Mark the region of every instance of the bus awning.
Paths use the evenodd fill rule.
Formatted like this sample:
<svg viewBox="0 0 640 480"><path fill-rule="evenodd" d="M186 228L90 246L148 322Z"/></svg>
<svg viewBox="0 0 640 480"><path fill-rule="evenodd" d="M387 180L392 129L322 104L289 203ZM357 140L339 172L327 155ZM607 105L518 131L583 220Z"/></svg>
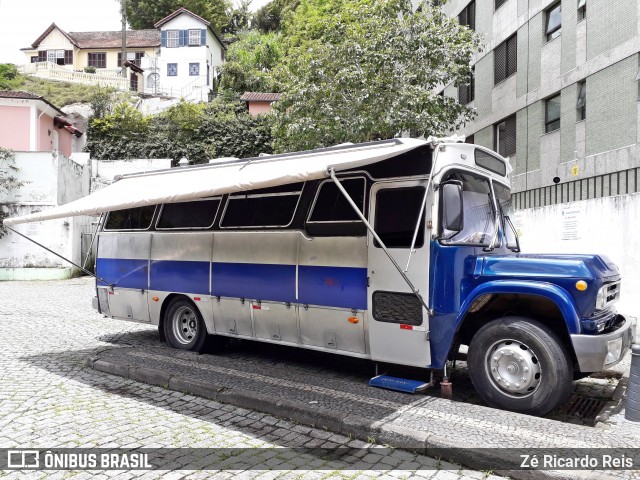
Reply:
<svg viewBox="0 0 640 480"><path fill-rule="evenodd" d="M211 164L197 165L123 176L120 180L87 196L63 205L28 215L5 219L4 224L10 225L83 215L96 215L108 211L166 203L172 203L235 192L318 179L327 178L331 169L337 172L372 164L401 154L427 144L425 140L401 138L383 141L341 146L280 155L268 156Z"/></svg>

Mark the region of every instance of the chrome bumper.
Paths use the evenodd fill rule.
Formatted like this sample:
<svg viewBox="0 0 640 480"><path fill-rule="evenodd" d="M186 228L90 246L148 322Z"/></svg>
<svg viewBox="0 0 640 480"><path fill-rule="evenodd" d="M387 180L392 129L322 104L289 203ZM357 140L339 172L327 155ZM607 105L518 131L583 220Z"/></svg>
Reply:
<svg viewBox="0 0 640 480"><path fill-rule="evenodd" d="M578 363L581 372L596 372L610 367L618 363L624 357L635 337L636 324L631 318L618 316L624 318L624 323L615 330L604 334L588 335L577 334L571 335L571 339Z"/></svg>

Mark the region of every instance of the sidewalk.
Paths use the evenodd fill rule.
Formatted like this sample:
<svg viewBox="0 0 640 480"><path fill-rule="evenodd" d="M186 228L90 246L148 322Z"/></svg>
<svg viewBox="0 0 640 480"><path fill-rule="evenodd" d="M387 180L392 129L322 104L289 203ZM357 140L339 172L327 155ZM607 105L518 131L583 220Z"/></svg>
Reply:
<svg viewBox="0 0 640 480"><path fill-rule="evenodd" d="M89 358L89 364L96 370L246 408L253 409L304 424L401 449L416 450L476 469L492 469L500 463L493 448L537 448L560 449L583 448L640 448L640 427L624 420L623 411L615 412L606 424L590 427L503 411L472 404L442 399L435 396L411 395L368 387L366 380L371 364L350 358L248 342L243 342L215 354L200 355L168 348L158 341L157 345L132 345L117 345L98 351ZM515 478L635 478L637 471L555 471L493 470L497 473ZM616 396L622 395L622 389L618 389Z"/></svg>

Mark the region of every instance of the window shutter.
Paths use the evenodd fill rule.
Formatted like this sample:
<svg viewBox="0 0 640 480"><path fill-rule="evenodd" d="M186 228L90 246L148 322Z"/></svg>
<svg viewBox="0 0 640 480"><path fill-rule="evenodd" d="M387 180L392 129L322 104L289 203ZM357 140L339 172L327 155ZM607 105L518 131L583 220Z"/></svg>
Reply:
<svg viewBox="0 0 640 480"><path fill-rule="evenodd" d="M504 150L505 148L504 156L510 156L515 155L516 151L516 116L514 115L505 120L505 135Z"/></svg>
<svg viewBox="0 0 640 480"><path fill-rule="evenodd" d="M497 84L506 78L505 74L506 70L506 42L504 42L494 49L494 84Z"/></svg>
<svg viewBox="0 0 640 480"><path fill-rule="evenodd" d="M183 46L187 45L188 31L189 30L180 30L179 33L179 47L183 47Z"/></svg>
<svg viewBox="0 0 640 480"><path fill-rule="evenodd" d="M38 51L38 62L43 62L47 61L47 52L45 51Z"/></svg>
<svg viewBox="0 0 640 480"><path fill-rule="evenodd" d="M470 102L469 95L469 89L468 85L462 85L458 87L458 98L459 102L461 105L465 105L469 103Z"/></svg>
<svg viewBox="0 0 640 480"><path fill-rule="evenodd" d="M65 50L64 58L64 62L66 66L67 65L73 64L73 50Z"/></svg>
<svg viewBox="0 0 640 480"><path fill-rule="evenodd" d="M166 47L167 45L167 32L163 30L162 32L161 30L161 45L162 47Z"/></svg>
<svg viewBox="0 0 640 480"><path fill-rule="evenodd" d="M517 35L515 35L506 41L507 55L507 71L506 76L509 76L517 71Z"/></svg>
<svg viewBox="0 0 640 480"><path fill-rule="evenodd" d="M206 44L206 29L201 29L201 43L200 41L201 46L207 45Z"/></svg>

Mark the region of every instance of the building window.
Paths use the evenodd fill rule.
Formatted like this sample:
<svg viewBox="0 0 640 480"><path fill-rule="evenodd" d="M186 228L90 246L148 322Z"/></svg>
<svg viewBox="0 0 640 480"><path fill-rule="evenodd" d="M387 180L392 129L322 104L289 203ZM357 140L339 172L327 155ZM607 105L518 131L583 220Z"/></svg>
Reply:
<svg viewBox="0 0 640 480"><path fill-rule="evenodd" d="M471 73L470 83L465 85L460 85L458 88L458 97L459 103L463 105L467 105L475 99L475 93L474 95L475 87L475 72L473 68Z"/></svg>
<svg viewBox="0 0 640 480"><path fill-rule="evenodd" d="M547 41L557 38L561 32L561 5L562 4L558 3L546 12L546 35Z"/></svg>
<svg viewBox="0 0 640 480"><path fill-rule="evenodd" d="M126 59L138 67L141 67L141 60L144 56L144 52L127 52L126 55ZM123 62L122 61L122 52L118 52L118 66L122 66Z"/></svg>
<svg viewBox="0 0 640 480"><path fill-rule="evenodd" d="M179 30L169 30L167 31L166 42L166 46L169 48L177 48L179 45Z"/></svg>
<svg viewBox="0 0 640 480"><path fill-rule="evenodd" d="M168 63L167 66L167 76L177 76L177 63Z"/></svg>
<svg viewBox="0 0 640 480"><path fill-rule="evenodd" d="M39 58L38 56L31 56L30 59L30 63L37 63Z"/></svg>
<svg viewBox="0 0 640 480"><path fill-rule="evenodd" d="M578 83L578 87L577 110L577 117L578 121L584 120L586 117L586 82L584 81Z"/></svg>
<svg viewBox="0 0 640 480"><path fill-rule="evenodd" d="M495 48L494 53L494 85L499 83L513 74L517 72L517 35L516 33Z"/></svg>
<svg viewBox="0 0 640 480"><path fill-rule="evenodd" d="M516 154L516 115L512 115L501 122L495 125L495 145L494 147L497 152L504 157L509 157Z"/></svg>
<svg viewBox="0 0 640 480"><path fill-rule="evenodd" d="M464 25L468 27L472 30L475 30L475 0L472 0L460 13L458 16L458 20L460 25Z"/></svg>
<svg viewBox="0 0 640 480"><path fill-rule="evenodd" d="M38 62L46 62L47 60L47 51L38 51Z"/></svg>
<svg viewBox="0 0 640 480"><path fill-rule="evenodd" d="M64 57L64 64L67 65L72 65L73 63L73 50L65 50Z"/></svg>
<svg viewBox="0 0 640 480"><path fill-rule="evenodd" d="M96 53L88 53L88 65L97 68L106 68L106 52L100 52Z"/></svg>
<svg viewBox="0 0 640 480"><path fill-rule="evenodd" d="M578 4L577 8L578 12L578 21L580 21L586 18L586 0L578 0Z"/></svg>
<svg viewBox="0 0 640 480"><path fill-rule="evenodd" d="M189 63L189 75L192 76L199 76L199 68L200 64L198 63Z"/></svg>
<svg viewBox="0 0 640 480"><path fill-rule="evenodd" d="M495 10L498 10L502 5L506 3L507 0L495 0Z"/></svg>
<svg viewBox="0 0 640 480"><path fill-rule="evenodd" d="M545 105L545 132L548 133L560 129L560 112L561 114L560 94L546 100Z"/></svg>
<svg viewBox="0 0 640 480"><path fill-rule="evenodd" d="M189 29L188 44L190 46L200 46L201 44L201 31L199 30L191 29L190 31Z"/></svg>

